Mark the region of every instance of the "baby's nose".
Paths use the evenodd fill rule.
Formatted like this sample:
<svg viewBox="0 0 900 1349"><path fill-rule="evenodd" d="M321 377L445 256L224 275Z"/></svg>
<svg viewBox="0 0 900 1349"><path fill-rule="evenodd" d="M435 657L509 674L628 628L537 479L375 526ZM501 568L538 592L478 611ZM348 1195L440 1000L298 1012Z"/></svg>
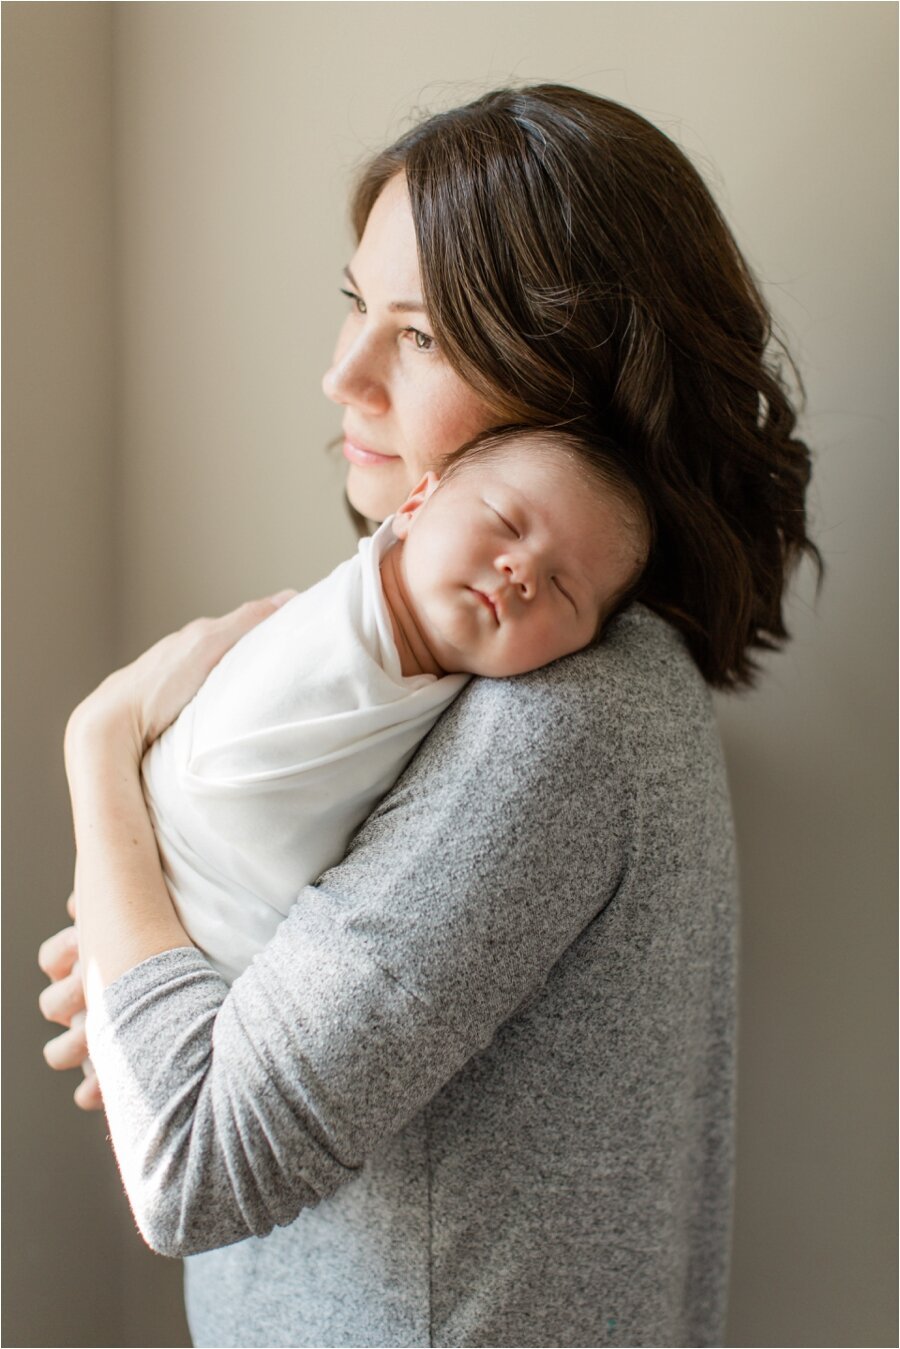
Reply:
<svg viewBox="0 0 900 1349"><path fill-rule="evenodd" d="M523 599L531 599L535 592L535 580L532 568L528 564L526 559L506 555L498 559L498 567L510 585L517 589Z"/></svg>

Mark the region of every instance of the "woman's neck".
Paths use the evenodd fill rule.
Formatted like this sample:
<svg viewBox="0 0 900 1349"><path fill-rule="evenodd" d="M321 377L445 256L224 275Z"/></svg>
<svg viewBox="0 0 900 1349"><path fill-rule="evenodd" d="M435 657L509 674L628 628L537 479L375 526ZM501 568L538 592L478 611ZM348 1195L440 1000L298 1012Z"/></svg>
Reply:
<svg viewBox="0 0 900 1349"><path fill-rule="evenodd" d="M419 626L414 608L403 574L401 562L403 545L402 541L397 541L388 551L380 563L380 573L383 591L401 664L401 672L404 677L426 674L442 676L445 672L436 661Z"/></svg>

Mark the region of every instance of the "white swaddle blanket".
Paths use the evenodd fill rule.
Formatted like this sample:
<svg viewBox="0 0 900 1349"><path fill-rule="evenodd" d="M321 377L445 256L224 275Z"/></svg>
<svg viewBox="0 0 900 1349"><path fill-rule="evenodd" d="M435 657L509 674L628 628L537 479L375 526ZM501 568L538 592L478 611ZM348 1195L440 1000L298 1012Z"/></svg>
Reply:
<svg viewBox="0 0 900 1349"><path fill-rule="evenodd" d="M184 928L222 976L231 982L269 941L301 889L341 858L352 834L397 777L440 714L467 682L468 675L403 677L380 580L380 561L394 540L388 520L373 537L361 540L357 554L254 628L227 653L173 724L151 746L142 763L143 786L168 886Z"/></svg>

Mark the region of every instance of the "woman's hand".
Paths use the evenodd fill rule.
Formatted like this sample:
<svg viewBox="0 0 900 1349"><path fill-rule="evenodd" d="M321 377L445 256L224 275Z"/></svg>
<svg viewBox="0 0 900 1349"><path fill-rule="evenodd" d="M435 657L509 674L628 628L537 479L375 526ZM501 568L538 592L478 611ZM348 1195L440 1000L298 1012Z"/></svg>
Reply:
<svg viewBox="0 0 900 1349"><path fill-rule="evenodd" d="M61 1070L83 1067L84 1078L74 1092L75 1103L83 1110L99 1110L103 1104L98 1081L88 1058L84 1027L85 1015L85 998L78 957L78 941L75 927L70 925L42 943L38 956L39 967L53 981L41 994L39 1000L40 1010L46 1019L67 1028L64 1033L50 1040L44 1047L44 1057L50 1067ZM71 918L75 920L75 898L73 893L68 900L67 909Z"/></svg>
<svg viewBox="0 0 900 1349"><path fill-rule="evenodd" d="M248 602L220 618L199 618L155 644L130 664L108 676L72 713L65 734L65 753L67 766L83 735L112 729L115 733L126 737L138 764L151 743L166 729L200 688L216 664L241 637L298 592L287 589L271 597Z"/></svg>

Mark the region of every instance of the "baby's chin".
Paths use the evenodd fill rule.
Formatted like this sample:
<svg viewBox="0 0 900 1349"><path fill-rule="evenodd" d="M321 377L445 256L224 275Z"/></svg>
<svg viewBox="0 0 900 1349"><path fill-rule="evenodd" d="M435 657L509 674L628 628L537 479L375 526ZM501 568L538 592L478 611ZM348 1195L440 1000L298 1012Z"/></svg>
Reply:
<svg viewBox="0 0 900 1349"><path fill-rule="evenodd" d="M515 677L532 672L548 662L528 661L524 659L493 658L473 656L467 661L460 657L458 668L473 676L499 679Z"/></svg>
<svg viewBox="0 0 900 1349"><path fill-rule="evenodd" d="M467 672L473 675L492 678L511 678L529 674L546 667L584 648L574 650L566 649L553 654L546 654L541 657L524 654L508 654L496 653L491 656L485 655L479 659L477 654L472 656Z"/></svg>

